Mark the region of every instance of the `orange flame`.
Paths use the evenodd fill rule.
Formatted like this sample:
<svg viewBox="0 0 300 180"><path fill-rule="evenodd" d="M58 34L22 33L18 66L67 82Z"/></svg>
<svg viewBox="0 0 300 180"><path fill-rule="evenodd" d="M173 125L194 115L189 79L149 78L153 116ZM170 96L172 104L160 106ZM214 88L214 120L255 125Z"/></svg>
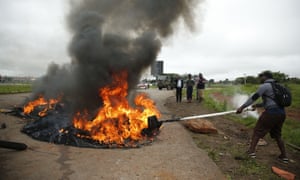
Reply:
<svg viewBox="0 0 300 180"><path fill-rule="evenodd" d="M136 96L134 101L136 106L135 108L131 107L126 97L127 97L128 93L127 72L123 71L119 75L113 74L113 83L109 86L100 89L100 95L103 101L103 106L98 112L96 117L92 120L88 120L88 113L86 112L82 113L78 112L73 119L73 123L75 128L84 130L89 132L92 139L96 140L102 143L109 143L124 144L125 139L138 140L143 139L142 135L141 133L143 129L148 127L148 121L147 123L148 116L156 115L158 118L160 115L159 111L155 108L154 101L148 98L146 94L139 94Z"/></svg>
<svg viewBox="0 0 300 180"><path fill-rule="evenodd" d="M40 94L39 98L33 101L31 101L23 107L23 110L24 114L30 114L35 108L35 107L39 106L43 106L45 108L39 112L38 115L41 117L46 116L49 109L53 109L54 105L58 103L60 101L60 97L59 99L51 99L47 100L41 95Z"/></svg>

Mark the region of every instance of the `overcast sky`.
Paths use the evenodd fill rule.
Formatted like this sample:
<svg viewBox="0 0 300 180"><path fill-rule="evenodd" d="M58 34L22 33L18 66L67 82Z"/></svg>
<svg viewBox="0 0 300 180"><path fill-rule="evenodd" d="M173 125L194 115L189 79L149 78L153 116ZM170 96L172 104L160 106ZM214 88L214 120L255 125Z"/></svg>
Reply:
<svg viewBox="0 0 300 180"><path fill-rule="evenodd" d="M182 74L187 73L195 74L202 72L207 79L223 80L227 78L232 79L246 75L255 75L264 70L281 71L292 77L300 77L299 65L300 61L300 0L295 0L207 0L197 11L196 23L198 28L194 33L182 28L170 39L163 43L163 47L158 59L164 61L165 72ZM46 1L36 0L0 0L0 71L0 75L35 76L40 76L44 74L50 61L60 64L68 63L70 59L66 50L70 37L65 24L65 17L68 13L67 1L57 0Z"/></svg>

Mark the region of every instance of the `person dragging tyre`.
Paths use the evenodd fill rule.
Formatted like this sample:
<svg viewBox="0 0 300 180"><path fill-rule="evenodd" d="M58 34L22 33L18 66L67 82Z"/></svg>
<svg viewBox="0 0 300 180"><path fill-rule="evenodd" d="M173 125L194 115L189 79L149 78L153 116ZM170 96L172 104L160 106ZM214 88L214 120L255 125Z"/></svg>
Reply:
<svg viewBox="0 0 300 180"><path fill-rule="evenodd" d="M251 107L255 108L258 107L262 107L265 109L260 116L255 126L251 141L250 146L247 153L250 157L255 158L256 156L255 152L257 144L260 138L263 138L269 132L271 136L276 141L278 146L281 153L278 157L278 159L285 163L289 161L286 155L286 151L285 147L284 142L281 137L281 133L283 124L285 120L286 116L284 107L279 106L275 101L275 95L273 91L272 85L275 81L271 72L266 71L258 75L261 83L263 83L259 87L257 91L242 105L238 108L236 112L237 114L242 113L243 109L249 106L255 102L259 97L262 97L263 102L259 104L255 104Z"/></svg>

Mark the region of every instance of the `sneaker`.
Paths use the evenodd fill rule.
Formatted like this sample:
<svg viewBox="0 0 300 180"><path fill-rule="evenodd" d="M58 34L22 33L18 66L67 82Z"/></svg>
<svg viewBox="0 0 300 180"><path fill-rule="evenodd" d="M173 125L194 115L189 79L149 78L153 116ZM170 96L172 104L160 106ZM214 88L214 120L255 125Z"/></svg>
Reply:
<svg viewBox="0 0 300 180"><path fill-rule="evenodd" d="M252 158L256 158L256 153L254 152L250 153L252 152L247 151L246 153L248 157Z"/></svg>
<svg viewBox="0 0 300 180"><path fill-rule="evenodd" d="M289 159L286 157L279 156L278 159L279 161L284 163L287 164L289 163Z"/></svg>
<svg viewBox="0 0 300 180"><path fill-rule="evenodd" d="M255 157L256 159L256 153L248 153L248 155L249 157L254 159Z"/></svg>

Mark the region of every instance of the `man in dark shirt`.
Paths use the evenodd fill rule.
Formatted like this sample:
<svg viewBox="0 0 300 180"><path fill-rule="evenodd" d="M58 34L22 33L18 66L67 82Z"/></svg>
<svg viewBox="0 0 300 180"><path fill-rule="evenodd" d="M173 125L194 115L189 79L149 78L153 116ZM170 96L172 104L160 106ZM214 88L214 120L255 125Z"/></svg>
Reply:
<svg viewBox="0 0 300 180"><path fill-rule="evenodd" d="M195 83L193 79L192 80L192 75L190 74L188 74L188 79L186 82L187 93L186 91L188 103L191 103L192 99L193 89Z"/></svg>
<svg viewBox="0 0 300 180"><path fill-rule="evenodd" d="M205 87L206 80L203 76L202 73L199 73L199 78L197 84L197 99L200 103L203 99L203 94Z"/></svg>
<svg viewBox="0 0 300 180"><path fill-rule="evenodd" d="M253 105L254 108L259 107L264 107L265 111L261 114L255 126L251 141L250 146L247 152L249 156L255 158L256 156L255 152L256 146L260 138L262 138L268 133L270 133L271 137L276 140L278 146L281 152L278 158L285 163L289 161L287 157L284 143L281 137L282 126L285 120L286 116L284 108L279 106L275 101L275 97L271 83L276 81L273 79L272 72L266 71L258 75L262 83L258 89L242 106L237 109L237 113L242 113L243 109L249 106L255 102L259 97L262 97L264 103Z"/></svg>

